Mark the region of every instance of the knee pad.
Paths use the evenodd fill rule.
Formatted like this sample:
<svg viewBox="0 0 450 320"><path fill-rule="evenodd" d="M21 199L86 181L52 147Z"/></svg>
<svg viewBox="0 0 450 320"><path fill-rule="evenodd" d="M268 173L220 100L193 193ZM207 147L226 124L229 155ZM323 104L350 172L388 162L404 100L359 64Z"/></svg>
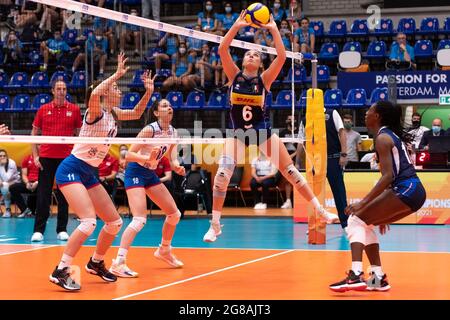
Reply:
<svg viewBox="0 0 450 320"><path fill-rule="evenodd" d="M129 227L137 232L140 232L143 228L145 225L147 220L146 217L133 217L133 218L130 224L129 223Z"/></svg>
<svg viewBox="0 0 450 320"><path fill-rule="evenodd" d="M173 226L177 225L180 220L181 215L180 211L176 211L178 212L172 214L166 215L165 222Z"/></svg>
<svg viewBox="0 0 450 320"><path fill-rule="evenodd" d="M356 242L361 243L366 246L366 229L368 229L368 227L366 223L356 216L355 215L351 215L348 220L348 224L347 228L348 238L350 243L354 243Z"/></svg>
<svg viewBox="0 0 450 320"><path fill-rule="evenodd" d="M118 234L122 226L123 222L121 218L111 222L106 222L103 228L105 232L106 232L109 234L114 235Z"/></svg>
<svg viewBox="0 0 450 320"><path fill-rule="evenodd" d="M378 244L379 242L378 237L375 231L373 226L368 226L366 229L366 246L373 244Z"/></svg>
<svg viewBox="0 0 450 320"><path fill-rule="evenodd" d="M287 167L281 170L281 174L285 177L288 182L292 184L294 188L301 188L305 185L307 184L306 180L298 170L293 164L289 164Z"/></svg>
<svg viewBox="0 0 450 320"><path fill-rule="evenodd" d="M93 233L96 227L96 223L97 223L96 219L92 218L86 218L84 219L80 219L80 223L77 228L80 231L86 235L89 236Z"/></svg>
<svg viewBox="0 0 450 320"><path fill-rule="evenodd" d="M236 162L232 157L226 156L222 156L219 161L219 167L216 174L214 181L213 196L225 198L228 185L233 173Z"/></svg>

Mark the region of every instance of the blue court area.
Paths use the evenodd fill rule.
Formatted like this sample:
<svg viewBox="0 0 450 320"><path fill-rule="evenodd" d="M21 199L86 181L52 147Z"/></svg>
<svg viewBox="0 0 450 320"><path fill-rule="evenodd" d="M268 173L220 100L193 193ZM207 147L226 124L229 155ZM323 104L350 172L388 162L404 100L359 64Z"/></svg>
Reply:
<svg viewBox="0 0 450 320"><path fill-rule="evenodd" d="M339 225L327 225L327 245L311 245L307 243L307 225L302 223L294 223L290 217L226 217L222 218L223 232L215 243L204 243L202 239L209 226L209 217L201 216L188 216L181 220L178 226L173 243L173 247L196 248L222 248L265 249L294 249L317 250L349 250L349 244L343 231ZM390 230L387 234L380 237L382 251L402 251L445 252L450 253L450 225L392 225ZM13 218L11 219L0 219L0 244L31 244L30 239L33 232L34 219L30 218L22 219ZM136 237L134 246L157 246L161 239L161 228L165 217L153 215L149 217L146 226ZM56 239L56 217L51 217L48 222L46 231L44 235L45 241L39 244L54 245L61 245L65 243ZM95 245L98 234L103 224L99 219L95 233L86 241L85 245ZM69 234L77 227L78 221L70 217L68 230ZM121 232L114 242L114 246L119 246ZM128 218L124 218L125 227L132 220ZM122 227L121 233L126 228Z"/></svg>

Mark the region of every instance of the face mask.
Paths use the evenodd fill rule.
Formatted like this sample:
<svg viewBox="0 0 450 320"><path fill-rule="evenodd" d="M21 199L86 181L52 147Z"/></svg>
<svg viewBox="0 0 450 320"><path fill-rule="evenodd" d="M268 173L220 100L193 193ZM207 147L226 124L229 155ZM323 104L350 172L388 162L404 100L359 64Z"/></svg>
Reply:
<svg viewBox="0 0 450 320"><path fill-rule="evenodd" d="M344 123L344 128L347 129L351 129L352 127L352 123Z"/></svg>
<svg viewBox="0 0 450 320"><path fill-rule="evenodd" d="M122 156L124 158L126 156L127 152L127 150L124 150L120 151L121 158Z"/></svg>
<svg viewBox="0 0 450 320"><path fill-rule="evenodd" d="M440 126L432 126L432 129L433 133L437 134L438 133L440 132L441 128Z"/></svg>
<svg viewBox="0 0 450 320"><path fill-rule="evenodd" d="M212 10L212 6L210 5L208 5L205 7L207 11L211 11Z"/></svg>
<svg viewBox="0 0 450 320"><path fill-rule="evenodd" d="M99 42L102 38L102 36L96 36L96 38Z"/></svg>
<svg viewBox="0 0 450 320"><path fill-rule="evenodd" d="M203 55L208 55L209 52L207 50L203 50L202 54L203 52Z"/></svg>
<svg viewBox="0 0 450 320"><path fill-rule="evenodd" d="M274 3L274 7L275 9L279 9L280 7L280 3Z"/></svg>
<svg viewBox="0 0 450 320"><path fill-rule="evenodd" d="M414 127L419 127L420 125L420 120L415 120L417 121L412 121L413 128Z"/></svg>
<svg viewBox="0 0 450 320"><path fill-rule="evenodd" d="M137 13L136 12L132 12L131 15L133 16L137 16Z"/></svg>
<svg viewBox="0 0 450 320"><path fill-rule="evenodd" d="M225 7L225 11L226 13L230 13L232 10L232 8L230 7Z"/></svg>
<svg viewBox="0 0 450 320"><path fill-rule="evenodd" d="M186 48L179 48L179 50L180 54L184 54L186 52Z"/></svg>

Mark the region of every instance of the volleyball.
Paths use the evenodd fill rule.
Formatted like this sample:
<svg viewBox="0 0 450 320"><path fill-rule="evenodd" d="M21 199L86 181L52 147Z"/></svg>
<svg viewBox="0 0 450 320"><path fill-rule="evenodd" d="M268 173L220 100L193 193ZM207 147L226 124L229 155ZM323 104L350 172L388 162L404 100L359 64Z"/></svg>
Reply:
<svg viewBox="0 0 450 320"><path fill-rule="evenodd" d="M258 28L268 23L270 19L270 12L268 8L268 7L263 4L259 3L252 3L246 10L245 20L250 23L252 27L254 27Z"/></svg>

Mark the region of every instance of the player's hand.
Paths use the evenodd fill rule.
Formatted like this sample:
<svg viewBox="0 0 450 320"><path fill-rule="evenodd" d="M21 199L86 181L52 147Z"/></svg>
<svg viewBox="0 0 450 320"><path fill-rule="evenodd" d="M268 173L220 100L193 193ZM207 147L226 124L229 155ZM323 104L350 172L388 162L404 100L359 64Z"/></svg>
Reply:
<svg viewBox="0 0 450 320"><path fill-rule="evenodd" d="M243 27L249 26L251 24L245 20L246 10L242 10L240 15L238 19L235 21L234 26L238 27L239 29Z"/></svg>
<svg viewBox="0 0 450 320"><path fill-rule="evenodd" d="M126 53L122 52L118 55L118 63L116 73L119 78L126 74L130 67L128 67L127 68L126 63L128 59L129 58L125 58L125 54Z"/></svg>
<svg viewBox="0 0 450 320"><path fill-rule="evenodd" d="M263 27L271 31L271 32L276 31L278 31L278 28L275 22L272 14L270 14L270 19L268 23L262 26Z"/></svg>
<svg viewBox="0 0 450 320"><path fill-rule="evenodd" d="M172 168L175 173L181 176L185 176L186 173L185 168L184 166L178 165L174 165L176 166L172 166L174 167Z"/></svg>
<svg viewBox="0 0 450 320"><path fill-rule="evenodd" d="M157 166L159 162L159 159L158 159L160 152L160 147L153 147L147 159L144 164L145 167L152 170L156 169Z"/></svg>
<svg viewBox="0 0 450 320"><path fill-rule="evenodd" d="M365 205L362 201L355 203L350 205L346 207L344 211L346 215L351 215L361 210Z"/></svg>
<svg viewBox="0 0 450 320"><path fill-rule="evenodd" d="M10 133L8 126L4 125L6 124L1 124L0 127L0 135L9 135Z"/></svg>
<svg viewBox="0 0 450 320"><path fill-rule="evenodd" d="M152 73L152 71L151 70L147 70L142 74L141 79L142 80L144 84L144 88L148 91L154 92L154 82L157 75L155 74L153 78L151 77Z"/></svg>
<svg viewBox="0 0 450 320"><path fill-rule="evenodd" d="M385 233L390 230L390 226L387 224L385 225L379 225L379 230L381 235L387 234Z"/></svg>
<svg viewBox="0 0 450 320"><path fill-rule="evenodd" d="M39 159L38 155L37 157L33 157L35 158L33 159L36 167L37 167L41 170L43 170L43 168L39 160Z"/></svg>

